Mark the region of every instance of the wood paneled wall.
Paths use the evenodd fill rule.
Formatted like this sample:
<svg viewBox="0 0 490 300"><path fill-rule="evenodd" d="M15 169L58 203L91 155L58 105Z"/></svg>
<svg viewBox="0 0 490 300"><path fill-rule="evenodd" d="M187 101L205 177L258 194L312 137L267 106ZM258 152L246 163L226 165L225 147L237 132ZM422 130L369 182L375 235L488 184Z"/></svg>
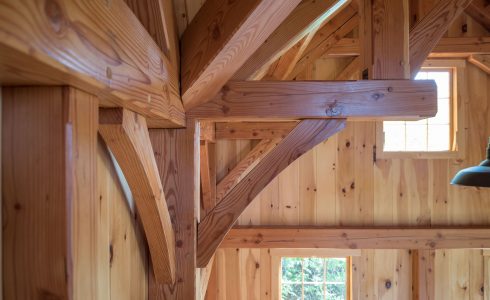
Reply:
<svg viewBox="0 0 490 300"><path fill-rule="evenodd" d="M374 159L376 135L375 122L349 122L345 130L315 148L285 170L262 192L239 219L238 225L292 225L375 226L490 225L490 191L450 186L448 182L459 169L479 163L484 156L487 138L490 134L490 112L488 105L490 99L489 76L470 64L466 64L460 77L459 99L466 107L466 128L466 152L463 159ZM411 299L411 251L389 250L362 250L362 256L353 259L353 299ZM216 285L211 292L219 299L274 299L271 290L270 258L267 249L223 249L218 251L215 262L216 271ZM436 299L483 299L483 258L481 250L436 250ZM253 145L248 141L228 141L220 140L217 144L218 181L240 160ZM332 79L350 60L320 59L311 71L314 79Z"/></svg>

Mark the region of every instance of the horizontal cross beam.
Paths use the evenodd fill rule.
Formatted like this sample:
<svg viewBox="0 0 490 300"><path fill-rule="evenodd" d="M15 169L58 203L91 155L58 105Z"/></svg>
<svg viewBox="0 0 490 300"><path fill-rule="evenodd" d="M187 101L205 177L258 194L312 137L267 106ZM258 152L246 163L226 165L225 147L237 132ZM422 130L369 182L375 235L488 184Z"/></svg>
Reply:
<svg viewBox="0 0 490 300"><path fill-rule="evenodd" d="M364 81L277 81L241 81L229 82L213 100L188 112L188 116L199 119L230 120L283 119L330 118L369 119L416 119L434 116L437 111L436 86L434 81L386 80Z"/></svg>

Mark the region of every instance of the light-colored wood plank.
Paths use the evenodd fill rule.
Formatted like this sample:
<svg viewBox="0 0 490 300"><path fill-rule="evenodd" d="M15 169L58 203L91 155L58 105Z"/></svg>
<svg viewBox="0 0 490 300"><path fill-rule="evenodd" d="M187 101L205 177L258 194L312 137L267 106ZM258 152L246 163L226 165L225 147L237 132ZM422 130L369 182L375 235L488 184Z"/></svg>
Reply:
<svg viewBox="0 0 490 300"><path fill-rule="evenodd" d="M283 138L298 124L295 122L220 122L216 124L216 139L227 139L238 140L242 139L249 140L255 140Z"/></svg>
<svg viewBox="0 0 490 300"><path fill-rule="evenodd" d="M230 172L219 182L217 186L216 197L216 202L220 203L219 202L242 180L272 149L278 145L281 140L282 139L278 138L274 139L265 139L259 142Z"/></svg>
<svg viewBox="0 0 490 300"><path fill-rule="evenodd" d="M217 201L216 174L215 155L215 144L211 142L205 141L200 141L200 157L201 191L202 192L201 205L205 212L211 210L215 205Z"/></svg>
<svg viewBox="0 0 490 300"><path fill-rule="evenodd" d="M450 249L473 248L486 248L490 243L489 228L418 228L332 228L310 227L284 227L280 228L268 227L240 227L231 229L224 239L220 247L225 248L325 248L352 249Z"/></svg>
<svg viewBox="0 0 490 300"><path fill-rule="evenodd" d="M198 123L188 118L185 129L151 129L149 133L152 146L154 150L160 177L166 197L167 205L172 208L172 222L175 226L176 264L176 275L177 279L173 285L162 285L157 283L150 273L149 288L149 299L195 299L197 294L196 267L195 259L196 239L196 224L198 219L199 201L199 132Z"/></svg>
<svg viewBox="0 0 490 300"><path fill-rule="evenodd" d="M156 163L151 146L145 119L136 113L121 108L107 108L100 110L100 119L99 132L118 162L128 183L141 219L147 240L152 261L152 267L157 281L161 283L172 283L175 279L175 239L169 212L160 180Z"/></svg>
<svg viewBox="0 0 490 300"><path fill-rule="evenodd" d="M490 74L490 56L488 55L472 55L468 57L468 62L469 62L476 66L486 73L489 74Z"/></svg>
<svg viewBox="0 0 490 300"><path fill-rule="evenodd" d="M319 1L313 0L303 0L289 15L268 38L266 43L263 43L239 70L233 75L233 80L240 80L257 79L261 69L267 70L271 64L282 56L289 49L322 23L333 17L347 5L351 0L340 2L336 0Z"/></svg>
<svg viewBox="0 0 490 300"><path fill-rule="evenodd" d="M395 118L399 119L410 118L421 118L436 115L436 87L433 81L425 81L393 80L385 81L377 80L375 81L328 81L324 82L314 81L275 81L271 82L257 81L229 82L218 96L212 101L188 112L189 116L197 118L220 120L255 120L259 118L280 119L321 118L345 118L378 119Z"/></svg>
<svg viewBox="0 0 490 300"><path fill-rule="evenodd" d="M274 1L257 0L249 1L240 1L208 0L201 8L182 36L181 71L182 98L186 110L208 101L213 98L233 75L261 45L298 4L300 0Z"/></svg>
<svg viewBox="0 0 490 300"><path fill-rule="evenodd" d="M300 58L299 58L293 70L289 74L288 79L294 78L304 70L308 64L310 64L327 52L341 39L359 25L359 17L355 8L352 5L347 7L337 14L335 18L328 22L321 28L317 31L308 46L303 52Z"/></svg>
<svg viewBox="0 0 490 300"><path fill-rule="evenodd" d="M223 199L202 221L199 225L198 246L198 252L197 256L198 266L202 266L206 265L228 231L248 205L264 188L271 181L284 169L304 153L336 133L344 127L345 121L341 119L339 120L305 120L299 123L283 141L277 146Z"/></svg>
<svg viewBox="0 0 490 300"><path fill-rule="evenodd" d="M4 221L3 236L3 296L8 299L63 298L81 299L85 297L95 298L108 296L107 287L99 286L108 270L108 265L100 264L102 252L96 249L103 240L102 209L96 196L97 184L96 167L98 101L95 97L75 89L52 86L54 87L2 87L2 156L2 201Z"/></svg>
<svg viewBox="0 0 490 300"><path fill-rule="evenodd" d="M483 26L485 29L490 31L490 6L488 2L484 0L473 0L468 6L465 10L465 12Z"/></svg>
<svg viewBox="0 0 490 300"><path fill-rule="evenodd" d="M409 45L410 49L410 73L412 78L414 77L432 50L437 44L455 18L460 15L472 0L449 0L447 1L439 1L426 16L410 30L410 41Z"/></svg>
<svg viewBox="0 0 490 300"><path fill-rule="evenodd" d="M431 300L435 299L435 250L412 250L412 275L413 295L412 299L416 300L423 299Z"/></svg>
<svg viewBox="0 0 490 300"><path fill-rule="evenodd" d="M0 29L0 83L5 84L68 84L97 95L112 102L117 105L131 109L151 119L150 126L177 127L184 125L184 110L180 99L178 78L175 69L131 11L122 0L108 2L103 0L87 1L74 0L59 2L46 2L0 1L0 18L2 22Z"/></svg>

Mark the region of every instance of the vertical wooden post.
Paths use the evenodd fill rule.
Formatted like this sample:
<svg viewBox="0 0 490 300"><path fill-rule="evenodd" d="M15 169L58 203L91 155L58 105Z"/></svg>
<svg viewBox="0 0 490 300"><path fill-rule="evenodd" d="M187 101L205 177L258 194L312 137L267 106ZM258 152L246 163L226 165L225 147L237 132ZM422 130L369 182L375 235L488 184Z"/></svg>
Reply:
<svg viewBox="0 0 490 300"><path fill-rule="evenodd" d="M412 300L435 300L435 274L434 270L435 260L435 250L412 250Z"/></svg>
<svg viewBox="0 0 490 300"><path fill-rule="evenodd" d="M97 152L98 103L95 97L70 87L3 87L2 165L3 203L4 212L3 277L4 295L6 299L102 299L107 297L98 286L101 265L97 263L99 252L94 251L100 239L98 201L96 196L97 188L96 166Z"/></svg>
<svg viewBox="0 0 490 300"><path fill-rule="evenodd" d="M196 226L199 204L199 130L197 124L194 120L188 120L186 129L150 129L150 138L154 152L175 233L176 243L176 282L172 285L160 285L156 284L150 272L149 299L196 299L196 291L198 287L196 283Z"/></svg>

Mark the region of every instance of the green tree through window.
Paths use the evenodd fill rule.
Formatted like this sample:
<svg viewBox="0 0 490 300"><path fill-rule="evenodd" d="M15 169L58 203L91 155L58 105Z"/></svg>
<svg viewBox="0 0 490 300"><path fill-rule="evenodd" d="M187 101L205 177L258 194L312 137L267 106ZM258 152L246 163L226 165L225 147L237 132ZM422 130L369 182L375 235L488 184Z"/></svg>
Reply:
<svg viewBox="0 0 490 300"><path fill-rule="evenodd" d="M307 258L283 257L281 261L281 296L283 300L346 300L347 264L346 258Z"/></svg>

